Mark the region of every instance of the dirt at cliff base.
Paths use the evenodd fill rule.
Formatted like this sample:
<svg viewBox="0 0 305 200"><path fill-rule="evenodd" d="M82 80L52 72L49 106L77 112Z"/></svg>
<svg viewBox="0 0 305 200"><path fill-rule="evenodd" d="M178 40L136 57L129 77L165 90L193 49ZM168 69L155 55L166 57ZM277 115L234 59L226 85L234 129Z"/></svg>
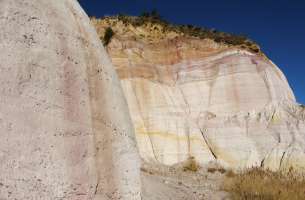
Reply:
<svg viewBox="0 0 305 200"><path fill-rule="evenodd" d="M222 180L223 182L224 175L219 172L212 173L208 172L208 168L201 168L196 172L185 170L182 166L169 167L158 165L152 165L144 164L141 171L142 185L142 196L143 200L149 199L150 200L229 200L229 194L221 190Z"/></svg>

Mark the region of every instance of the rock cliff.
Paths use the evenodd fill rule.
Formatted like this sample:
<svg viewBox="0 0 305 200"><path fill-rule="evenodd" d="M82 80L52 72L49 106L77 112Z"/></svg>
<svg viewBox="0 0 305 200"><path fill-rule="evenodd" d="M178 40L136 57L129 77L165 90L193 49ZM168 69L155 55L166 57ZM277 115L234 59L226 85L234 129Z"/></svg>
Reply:
<svg viewBox="0 0 305 200"><path fill-rule="evenodd" d="M36 199L51 200L60 199L64 200L115 199L141 199L140 192L139 159L132 125L127 106L117 75L88 18L75 0L0 0L0 61L0 159L1 163L0 172L0 199L15 199L32 200Z"/></svg>
<svg viewBox="0 0 305 200"><path fill-rule="evenodd" d="M151 20L146 22L133 18L118 16L92 20L102 40L107 27L111 27L114 33L107 49L121 81L135 128L137 140L141 156L145 160L149 162L157 162L169 165L184 161L192 157L201 164L216 161L227 167L240 168L255 166L262 166L273 169L304 168L305 164L305 136L304 109L296 103L294 95L285 77L278 67L271 62L256 46L246 40L239 42L232 42L233 35L222 40L207 34L208 32L192 34L170 28L166 24L156 23Z"/></svg>

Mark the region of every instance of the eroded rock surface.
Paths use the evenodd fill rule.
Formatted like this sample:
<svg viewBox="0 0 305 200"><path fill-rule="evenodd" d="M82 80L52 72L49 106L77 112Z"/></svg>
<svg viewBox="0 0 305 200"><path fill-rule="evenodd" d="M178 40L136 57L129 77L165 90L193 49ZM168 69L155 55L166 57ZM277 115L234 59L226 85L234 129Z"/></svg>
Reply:
<svg viewBox="0 0 305 200"><path fill-rule="evenodd" d="M127 106L119 81L103 47L99 42L95 29L91 26L88 18L75 0L1 0L0 5L0 61L0 162L0 199L32 200L36 199L51 200L73 200L140 199L140 190L139 161L133 129L129 115Z"/></svg>
<svg viewBox="0 0 305 200"><path fill-rule="evenodd" d="M184 161L190 157L195 157L199 163L206 164L211 161L216 161L227 167L240 168L255 166L263 166L274 169L294 167L301 168L305 167L304 158L305 142L304 111L295 101L294 95L285 77L278 67L260 53L252 53L239 47L217 43L209 39L201 39L173 32L167 32L158 25L149 23L136 27L115 18L107 18L103 20L92 19L101 37L106 27L110 27L116 32L107 49L121 80L132 118L141 155L147 162L157 162L170 165Z"/></svg>

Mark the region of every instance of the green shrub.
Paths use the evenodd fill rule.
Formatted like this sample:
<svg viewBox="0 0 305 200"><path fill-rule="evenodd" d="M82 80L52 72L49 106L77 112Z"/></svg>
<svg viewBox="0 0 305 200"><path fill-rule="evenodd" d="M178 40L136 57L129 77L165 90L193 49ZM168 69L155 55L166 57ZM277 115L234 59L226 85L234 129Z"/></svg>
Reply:
<svg viewBox="0 0 305 200"><path fill-rule="evenodd" d="M104 37L102 39L104 46L106 46L110 43L112 38L114 35L114 33L111 27L107 27L109 28L106 28L104 35Z"/></svg>

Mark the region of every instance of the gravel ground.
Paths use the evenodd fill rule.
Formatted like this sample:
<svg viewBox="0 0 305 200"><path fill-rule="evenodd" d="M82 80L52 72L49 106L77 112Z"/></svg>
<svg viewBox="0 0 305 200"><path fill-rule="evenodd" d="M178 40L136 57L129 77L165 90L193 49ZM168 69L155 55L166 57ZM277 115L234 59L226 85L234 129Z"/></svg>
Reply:
<svg viewBox="0 0 305 200"><path fill-rule="evenodd" d="M202 168L195 172L186 170L186 172L182 166L176 166L170 167L154 165L143 164L142 169L142 188L143 200L229 200L229 195L225 192L220 189L224 175L219 172L211 173L206 169Z"/></svg>

